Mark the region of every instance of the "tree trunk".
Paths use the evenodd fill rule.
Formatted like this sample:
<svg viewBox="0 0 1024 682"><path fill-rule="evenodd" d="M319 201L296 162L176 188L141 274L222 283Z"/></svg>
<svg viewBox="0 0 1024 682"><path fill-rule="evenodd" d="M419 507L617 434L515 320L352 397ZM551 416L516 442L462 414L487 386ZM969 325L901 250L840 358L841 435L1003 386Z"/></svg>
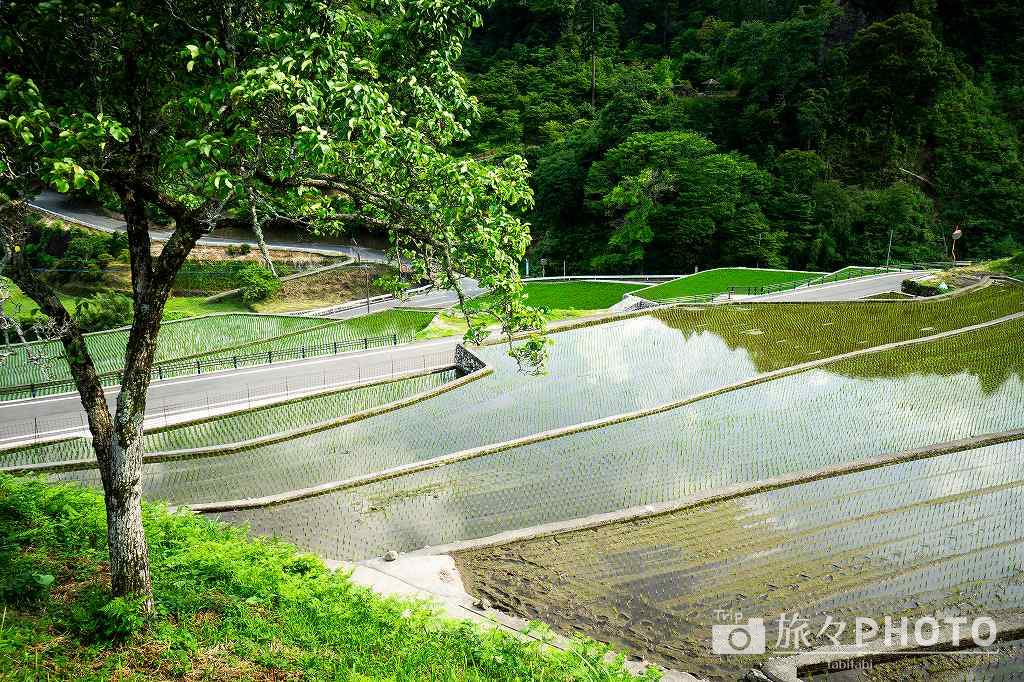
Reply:
<svg viewBox="0 0 1024 682"><path fill-rule="evenodd" d="M15 247L8 271L9 276L57 325L69 369L75 381L93 438L92 445L97 458L105 495L112 592L114 596L143 596L143 612L152 613L153 604L148 555L141 515L142 425L156 335L165 298L160 300L159 311L135 317L127 351L124 386L118 398L116 416L112 419L106 400L105 392L80 329L50 286L34 273L24 256L24 244L12 243L8 247ZM25 213L22 208L12 219L24 223ZM138 278L144 281L149 277L140 270Z"/></svg>
<svg viewBox="0 0 1024 682"><path fill-rule="evenodd" d="M114 437L109 450L109 466L101 468L107 515L107 530L112 592L115 596L143 596L142 611L150 614L154 608L148 551L142 520L141 502L142 446L142 420L134 416L123 418L120 397Z"/></svg>

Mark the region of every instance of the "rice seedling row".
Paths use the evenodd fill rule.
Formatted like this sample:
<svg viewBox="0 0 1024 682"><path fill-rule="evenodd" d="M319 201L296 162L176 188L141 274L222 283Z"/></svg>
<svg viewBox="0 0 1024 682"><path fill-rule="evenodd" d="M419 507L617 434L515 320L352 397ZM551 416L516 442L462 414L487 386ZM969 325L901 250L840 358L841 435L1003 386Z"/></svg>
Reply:
<svg viewBox="0 0 1024 682"><path fill-rule="evenodd" d="M148 431L145 437L145 448L147 453L179 449L206 447L227 444L298 429L399 400L443 385L456 378L456 370L446 370L422 376L364 387L331 392L275 405L271 405L196 423ZM0 467L15 466L93 458L94 454L89 439L78 438L8 451L0 451Z"/></svg>
<svg viewBox="0 0 1024 682"><path fill-rule="evenodd" d="M455 392L386 415L226 457L147 466L146 473L149 494L175 502L205 502L268 495L350 477L490 443L494 443L683 398L752 376L762 369L755 364L760 359L768 370L790 359L804 360L807 347L781 353L772 333L776 326L789 338L789 326L798 324L791 305L678 311L674 328L648 316L558 334L552 352L550 375L534 378L521 376L499 346L480 351L496 368L496 373ZM862 334L840 334L840 340L823 342L820 335L808 332L805 341L835 352L862 347ZM913 316L891 324L884 337L934 334L934 328L920 327L923 318ZM751 418L751 406L760 403L728 402L728 428L742 428L742 420ZM987 302L977 310L970 308L970 319L1003 312L987 289L974 295ZM644 442L644 429L659 428L660 422L644 419L636 442ZM757 400L769 408L776 400L766 394ZM796 396L807 374L792 380ZM751 324L771 332L751 335ZM950 299L944 308L962 299Z"/></svg>
<svg viewBox="0 0 1024 682"><path fill-rule="evenodd" d="M853 361L729 393L663 414L487 456L383 482L272 508L227 515L337 558L357 558L489 535L508 530L670 500L728 485L831 466L982 434L1024 428L1024 367L1016 346L1024 324L1004 325L999 336L985 329L973 341L991 349L991 362L979 363L964 352L960 336L917 349L926 372L931 354L943 355L951 365L963 360L960 371L952 376L913 372L904 350L888 352L889 358L873 358L866 372ZM335 455L311 454L311 467L331 469ZM198 483L181 486L175 481L169 488L173 494L196 494ZM894 367L891 376L879 378L879 363ZM163 484L162 472L153 476L157 486Z"/></svg>
<svg viewBox="0 0 1024 682"><path fill-rule="evenodd" d="M778 616L797 612L808 620L812 633L818 633L827 616L851 621L856 616L911 616L940 611L954 616L999 615L1024 608L1024 587L1021 583L1024 549L1021 533L1024 442L1018 441L806 484L652 518L468 552L457 558L462 575L476 593L523 616L558 626L581 628L588 635L619 644L641 654L714 679L734 679L761 659L754 657L712 657L710 639L715 609L739 611L746 617L765 617L769 644L776 642ZM811 634L811 647L830 643Z"/></svg>
<svg viewBox="0 0 1024 682"><path fill-rule="evenodd" d="M324 325L324 319L292 316L271 316L235 314L191 318L164 323L159 334L155 359L157 363L208 353L221 349L243 346L265 339L293 333ZM71 378L59 341L31 343L31 350L51 359L42 365L32 363L28 356L29 350L21 346L12 346L12 354L0 367L0 388L63 380ZM126 328L86 335L86 342L99 372L106 373L120 370L128 337Z"/></svg>

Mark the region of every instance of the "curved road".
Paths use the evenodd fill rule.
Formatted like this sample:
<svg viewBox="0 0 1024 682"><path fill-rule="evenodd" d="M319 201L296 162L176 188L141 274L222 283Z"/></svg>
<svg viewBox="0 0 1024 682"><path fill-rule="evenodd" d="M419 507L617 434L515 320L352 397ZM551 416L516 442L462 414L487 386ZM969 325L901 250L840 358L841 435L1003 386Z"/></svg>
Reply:
<svg viewBox="0 0 1024 682"><path fill-rule="evenodd" d="M902 281L908 278L927 274L923 271L907 271L847 280L839 282L799 288L777 293L749 298L761 302L823 302L856 300L893 291L900 291Z"/></svg>
<svg viewBox="0 0 1024 682"><path fill-rule="evenodd" d="M118 218L113 218L57 192L45 191L32 201L31 205L37 209L68 221L106 232L126 232L126 223ZM338 256L349 256L361 261L374 262L389 262L386 254L381 250L355 246L320 243L308 243L284 241L267 241L267 247L275 250L296 251ZM199 240L199 244L204 245L222 246L247 244L253 247L257 246L256 242L236 238L206 237ZM170 237L171 231L150 230L151 238L156 241L165 241Z"/></svg>
<svg viewBox="0 0 1024 682"><path fill-rule="evenodd" d="M37 209L61 219L105 232L124 232L126 227L125 221L113 218L57 192L45 191L34 199L31 205ZM451 306L459 300L454 292L445 290L429 290L402 301L392 298L371 303L369 310L363 305L354 305L325 316L344 319L403 306L443 309ZM267 245L270 249L352 257L359 261L384 263L391 262L384 251L365 247L319 243L268 241ZM222 246L247 244L253 247L258 246L255 242L234 238L206 237L198 241L200 245ZM463 277L460 282L467 297L472 297L484 292L475 280ZM170 236L170 231L150 230L151 238L156 241L166 241Z"/></svg>

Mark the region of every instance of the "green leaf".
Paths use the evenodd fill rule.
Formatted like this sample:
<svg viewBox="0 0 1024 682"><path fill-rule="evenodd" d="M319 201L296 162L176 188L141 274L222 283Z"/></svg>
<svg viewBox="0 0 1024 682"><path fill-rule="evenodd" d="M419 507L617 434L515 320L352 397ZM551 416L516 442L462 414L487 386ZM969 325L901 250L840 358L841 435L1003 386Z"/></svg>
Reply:
<svg viewBox="0 0 1024 682"><path fill-rule="evenodd" d="M41 587L48 587L55 581L55 577L53 575L45 574L41 574L35 573L32 577L37 584Z"/></svg>

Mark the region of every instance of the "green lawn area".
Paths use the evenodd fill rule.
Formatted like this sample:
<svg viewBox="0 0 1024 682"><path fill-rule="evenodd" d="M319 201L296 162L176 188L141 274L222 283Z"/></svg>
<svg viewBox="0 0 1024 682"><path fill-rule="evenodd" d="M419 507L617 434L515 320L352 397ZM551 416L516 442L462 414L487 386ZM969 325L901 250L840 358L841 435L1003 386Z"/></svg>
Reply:
<svg viewBox="0 0 1024 682"><path fill-rule="evenodd" d="M625 294L644 288L644 284L628 284L608 282L569 281L571 282L531 282L524 284L528 302L531 306L551 310L599 310L608 308L621 301Z"/></svg>
<svg viewBox="0 0 1024 682"><path fill-rule="evenodd" d="M524 285L528 303L532 306L546 310L545 319L551 322L596 314L619 302L625 294L645 287L643 285L603 282L572 281L568 282L529 282ZM416 336L420 339L429 339L453 336L462 336L467 331L467 326L458 307L441 313ZM481 295L467 302L468 309L477 313L486 311L490 303L489 295Z"/></svg>
<svg viewBox="0 0 1024 682"><path fill-rule="evenodd" d="M101 495L74 485L53 485L36 478L0 477L0 601L5 605L0 634L0 678L44 680L176 679L215 680L510 680L600 680L615 682L633 679L619 661L604 662L605 646L583 639L566 652L440 616L428 604L382 597L353 583L344 572L332 573L319 559L277 540L248 538L246 529L215 523L188 512L168 513L164 507L143 505L157 614L144 624L132 599L112 599L107 586L105 514Z"/></svg>
<svg viewBox="0 0 1024 682"><path fill-rule="evenodd" d="M638 295L649 300L661 301L681 297L724 293L731 287L756 287L803 281L814 279L826 273L797 271L738 268L719 268L687 276L659 285L641 290Z"/></svg>
<svg viewBox="0 0 1024 682"><path fill-rule="evenodd" d="M626 284L610 282L569 281L571 282L529 282L523 285L528 303L533 307L551 310L600 310L608 308L620 301L625 294L644 288L645 285ZM489 297L485 295L470 300L470 306L475 310L485 310L489 303Z"/></svg>

